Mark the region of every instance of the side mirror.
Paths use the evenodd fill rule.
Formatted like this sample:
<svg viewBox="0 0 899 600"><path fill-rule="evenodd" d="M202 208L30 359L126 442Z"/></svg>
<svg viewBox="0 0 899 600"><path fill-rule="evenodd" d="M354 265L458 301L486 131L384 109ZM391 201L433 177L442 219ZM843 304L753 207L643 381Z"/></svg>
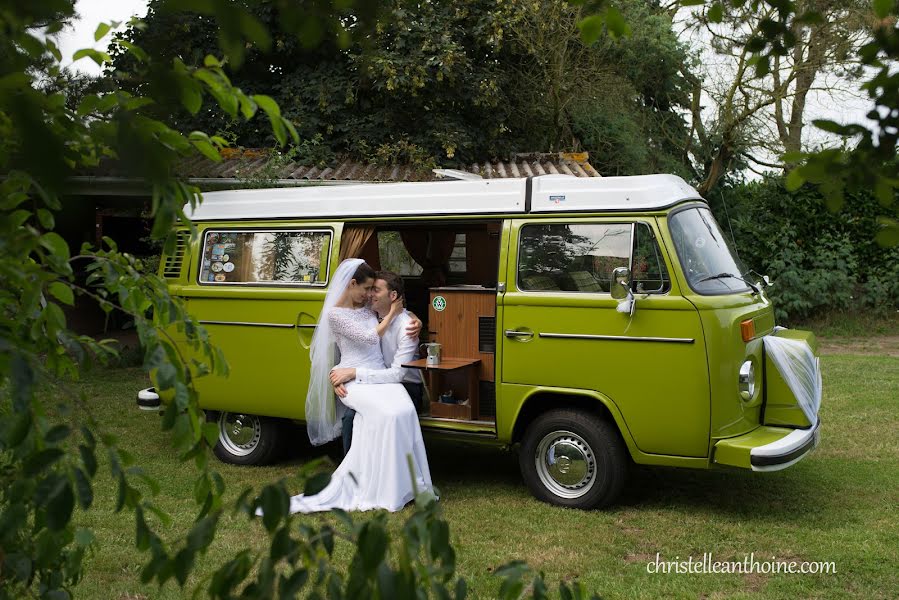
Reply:
<svg viewBox="0 0 899 600"><path fill-rule="evenodd" d="M619 300L627 298L630 293L631 274L628 267L618 267L613 270L610 290L612 298Z"/></svg>

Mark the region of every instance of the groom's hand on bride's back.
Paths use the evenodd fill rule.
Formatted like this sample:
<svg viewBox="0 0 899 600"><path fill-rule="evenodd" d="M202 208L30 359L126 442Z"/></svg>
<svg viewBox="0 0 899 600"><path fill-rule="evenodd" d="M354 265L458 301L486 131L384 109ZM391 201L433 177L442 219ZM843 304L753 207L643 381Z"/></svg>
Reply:
<svg viewBox="0 0 899 600"><path fill-rule="evenodd" d="M408 337L415 339L419 337L423 325L421 320L413 313L407 310L407 314L411 317L411 321L409 323L406 328L406 333Z"/></svg>

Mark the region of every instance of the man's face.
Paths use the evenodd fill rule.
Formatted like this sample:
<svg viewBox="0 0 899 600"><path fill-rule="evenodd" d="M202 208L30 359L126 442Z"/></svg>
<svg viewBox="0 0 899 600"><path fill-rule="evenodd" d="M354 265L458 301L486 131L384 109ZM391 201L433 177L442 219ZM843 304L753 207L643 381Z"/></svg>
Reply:
<svg viewBox="0 0 899 600"><path fill-rule="evenodd" d="M389 312L391 303L396 297L396 292L390 291L385 280L381 279L376 279L370 293L370 301L373 309L380 315L384 315Z"/></svg>

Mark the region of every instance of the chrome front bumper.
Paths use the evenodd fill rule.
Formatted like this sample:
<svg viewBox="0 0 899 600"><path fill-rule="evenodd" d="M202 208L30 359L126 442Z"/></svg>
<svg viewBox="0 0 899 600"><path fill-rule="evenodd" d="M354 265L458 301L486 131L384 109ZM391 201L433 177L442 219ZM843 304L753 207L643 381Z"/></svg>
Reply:
<svg viewBox="0 0 899 600"><path fill-rule="evenodd" d="M752 448L750 452L750 463L753 471L775 471L784 469L796 463L818 445L820 437L820 417L812 428L806 429L796 429L781 439L765 445Z"/></svg>

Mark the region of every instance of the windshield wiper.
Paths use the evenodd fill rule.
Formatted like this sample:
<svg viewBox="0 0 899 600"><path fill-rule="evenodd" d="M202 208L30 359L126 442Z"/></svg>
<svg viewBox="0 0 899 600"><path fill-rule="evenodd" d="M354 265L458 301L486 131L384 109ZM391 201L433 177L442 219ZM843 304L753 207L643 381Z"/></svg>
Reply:
<svg viewBox="0 0 899 600"><path fill-rule="evenodd" d="M728 278L732 278L737 279L743 282L751 288L755 294L759 294L760 292L759 288L755 284L750 281L739 276L735 275L731 273L724 272L716 275L712 275L702 278L696 284L708 281L713 280Z"/></svg>

